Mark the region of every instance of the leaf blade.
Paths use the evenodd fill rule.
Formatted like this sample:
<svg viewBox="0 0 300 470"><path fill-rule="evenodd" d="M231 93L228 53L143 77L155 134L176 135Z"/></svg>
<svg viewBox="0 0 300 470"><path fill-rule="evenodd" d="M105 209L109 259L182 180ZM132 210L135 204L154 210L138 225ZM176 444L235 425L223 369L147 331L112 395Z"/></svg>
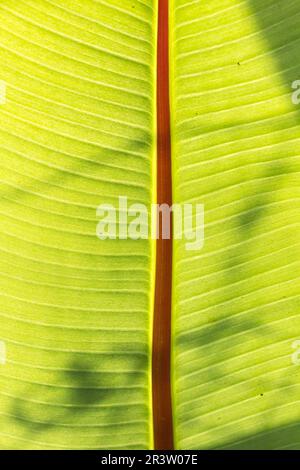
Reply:
<svg viewBox="0 0 300 470"><path fill-rule="evenodd" d="M1 135L1 281L1 339L5 341L7 352L6 364L1 367L1 448L54 448L65 449L152 448L151 351L154 246L149 240L99 240L96 236L96 207L104 202L118 206L118 196L128 196L128 204L139 201L149 207L154 197L155 57L156 4L152 8L142 2L45 1L3 1L0 7L0 45L1 78L7 82L7 103L0 107Z"/></svg>
<svg viewBox="0 0 300 470"><path fill-rule="evenodd" d="M177 447L197 449L241 448L274 449L290 446L299 447L299 416L295 408L299 391L296 365L292 364L293 342L299 334L299 301L297 281L299 274L299 207L298 198L299 176L299 111L291 103L291 78L296 79L298 16L294 2L287 2L283 11L278 2L223 2L220 9L216 4L174 0L171 7L173 13L172 82L173 175L174 203L205 203L205 246L201 252L187 252L183 242L175 242L174 254L173 335L173 377L174 413ZM287 54L285 43L290 46Z"/></svg>

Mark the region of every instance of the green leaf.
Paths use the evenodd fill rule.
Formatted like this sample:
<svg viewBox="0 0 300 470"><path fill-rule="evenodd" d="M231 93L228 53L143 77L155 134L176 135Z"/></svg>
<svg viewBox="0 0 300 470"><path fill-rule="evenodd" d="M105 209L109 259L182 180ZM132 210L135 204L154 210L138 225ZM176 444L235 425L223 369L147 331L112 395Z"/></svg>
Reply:
<svg viewBox="0 0 300 470"><path fill-rule="evenodd" d="M151 362L155 260L155 243L149 240L98 240L96 208L103 203L118 206L120 196L126 196L129 203L155 203L156 77L157 1L139 0L1 0L0 5L0 93L6 83L6 100L0 99L0 265L0 449L146 449L153 448ZM172 158L174 203L205 204L205 248L188 252L185 240L174 240L173 289L172 373L175 447L181 449L298 449L300 445L299 376L300 349L299 290L300 259L299 198L300 106L292 103L293 83L299 79L300 14L295 0L237 0L209 1L171 0L170 11Z"/></svg>
<svg viewBox="0 0 300 470"><path fill-rule="evenodd" d="M299 292L299 194L300 106L291 104L292 82L300 78L299 60L300 26L299 3L294 1L263 0L208 2L185 0L173 0L171 5L172 115L173 182L174 202L205 203L205 245L202 251L185 251L184 242L176 242L174 247L173 338L173 394L175 441L177 449L300 449L299 368L292 361L294 341L300 339Z"/></svg>
<svg viewBox="0 0 300 470"><path fill-rule="evenodd" d="M6 343L6 365L0 365L0 449L74 448L79 449L152 448L152 424L150 369L152 321L154 246L149 240L99 240L96 236L96 207L102 203L118 204L119 195L128 196L128 203L139 202L149 206L155 196L154 132L155 112L156 2L120 0L2 0L0 4L0 79L6 82L7 101L0 109L0 137L1 159L0 167L1 219L0 249L1 317L0 340Z"/></svg>

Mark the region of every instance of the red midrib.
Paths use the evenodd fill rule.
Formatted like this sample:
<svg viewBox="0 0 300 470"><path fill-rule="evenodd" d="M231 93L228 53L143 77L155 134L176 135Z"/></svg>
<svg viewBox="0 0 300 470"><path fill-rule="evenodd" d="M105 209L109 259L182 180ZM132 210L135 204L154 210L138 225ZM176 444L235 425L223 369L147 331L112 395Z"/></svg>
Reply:
<svg viewBox="0 0 300 470"><path fill-rule="evenodd" d="M163 240L160 233L156 248L156 277L153 337L153 358L152 362L153 402L154 436L155 449L159 450L168 449L173 449L173 436L170 373L171 324L171 296L172 274L172 239ZM172 205L171 162L170 121L169 92L168 13L168 0L159 0L158 15L157 90L157 203Z"/></svg>

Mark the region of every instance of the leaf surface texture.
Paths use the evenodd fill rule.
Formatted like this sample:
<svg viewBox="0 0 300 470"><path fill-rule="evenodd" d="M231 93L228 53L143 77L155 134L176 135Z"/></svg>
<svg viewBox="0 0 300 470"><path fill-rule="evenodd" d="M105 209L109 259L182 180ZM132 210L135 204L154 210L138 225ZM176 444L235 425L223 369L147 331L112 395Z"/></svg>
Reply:
<svg viewBox="0 0 300 470"><path fill-rule="evenodd" d="M300 325L299 308L299 192L300 108L291 103L292 82L299 78L300 15L298 1L251 0L247 1L227 0L220 2L207 1L171 0L171 53L173 193L175 203L203 203L205 207L205 245L201 251L185 251L185 241L174 241L173 313L173 393L175 444L180 449L295 449L300 447L299 404L299 367L292 363L293 342L299 338Z"/></svg>
<svg viewBox="0 0 300 470"><path fill-rule="evenodd" d="M154 252L152 242L145 240L99 240L96 236L96 207L103 203L118 206L119 195L128 196L128 204L143 203L148 207L155 196L154 170L156 19L156 3L139 0L48 0L2 0L0 6L0 79L7 83L7 103L0 107L1 253L0 257L1 311L1 340L6 342L7 363L0 367L0 448L47 449L124 449L153 447L150 373Z"/></svg>

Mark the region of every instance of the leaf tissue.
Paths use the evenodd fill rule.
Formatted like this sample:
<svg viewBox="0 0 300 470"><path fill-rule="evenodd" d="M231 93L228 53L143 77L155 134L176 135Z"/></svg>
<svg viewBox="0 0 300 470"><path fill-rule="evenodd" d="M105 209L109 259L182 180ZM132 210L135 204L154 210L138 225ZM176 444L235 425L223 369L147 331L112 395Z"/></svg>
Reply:
<svg viewBox="0 0 300 470"><path fill-rule="evenodd" d="M300 17L298 1L262 0L0 0L0 449L205 449L300 449L300 318L299 314L300 234L299 226L300 84ZM189 251L174 222L169 238L160 232L160 219L152 209L157 204L204 208L203 245ZM117 207L116 221L120 233L128 233L128 212L136 217L141 206L147 212L150 226L142 237L110 236L102 239L97 235L100 207ZM126 199L129 209L118 203Z"/></svg>

